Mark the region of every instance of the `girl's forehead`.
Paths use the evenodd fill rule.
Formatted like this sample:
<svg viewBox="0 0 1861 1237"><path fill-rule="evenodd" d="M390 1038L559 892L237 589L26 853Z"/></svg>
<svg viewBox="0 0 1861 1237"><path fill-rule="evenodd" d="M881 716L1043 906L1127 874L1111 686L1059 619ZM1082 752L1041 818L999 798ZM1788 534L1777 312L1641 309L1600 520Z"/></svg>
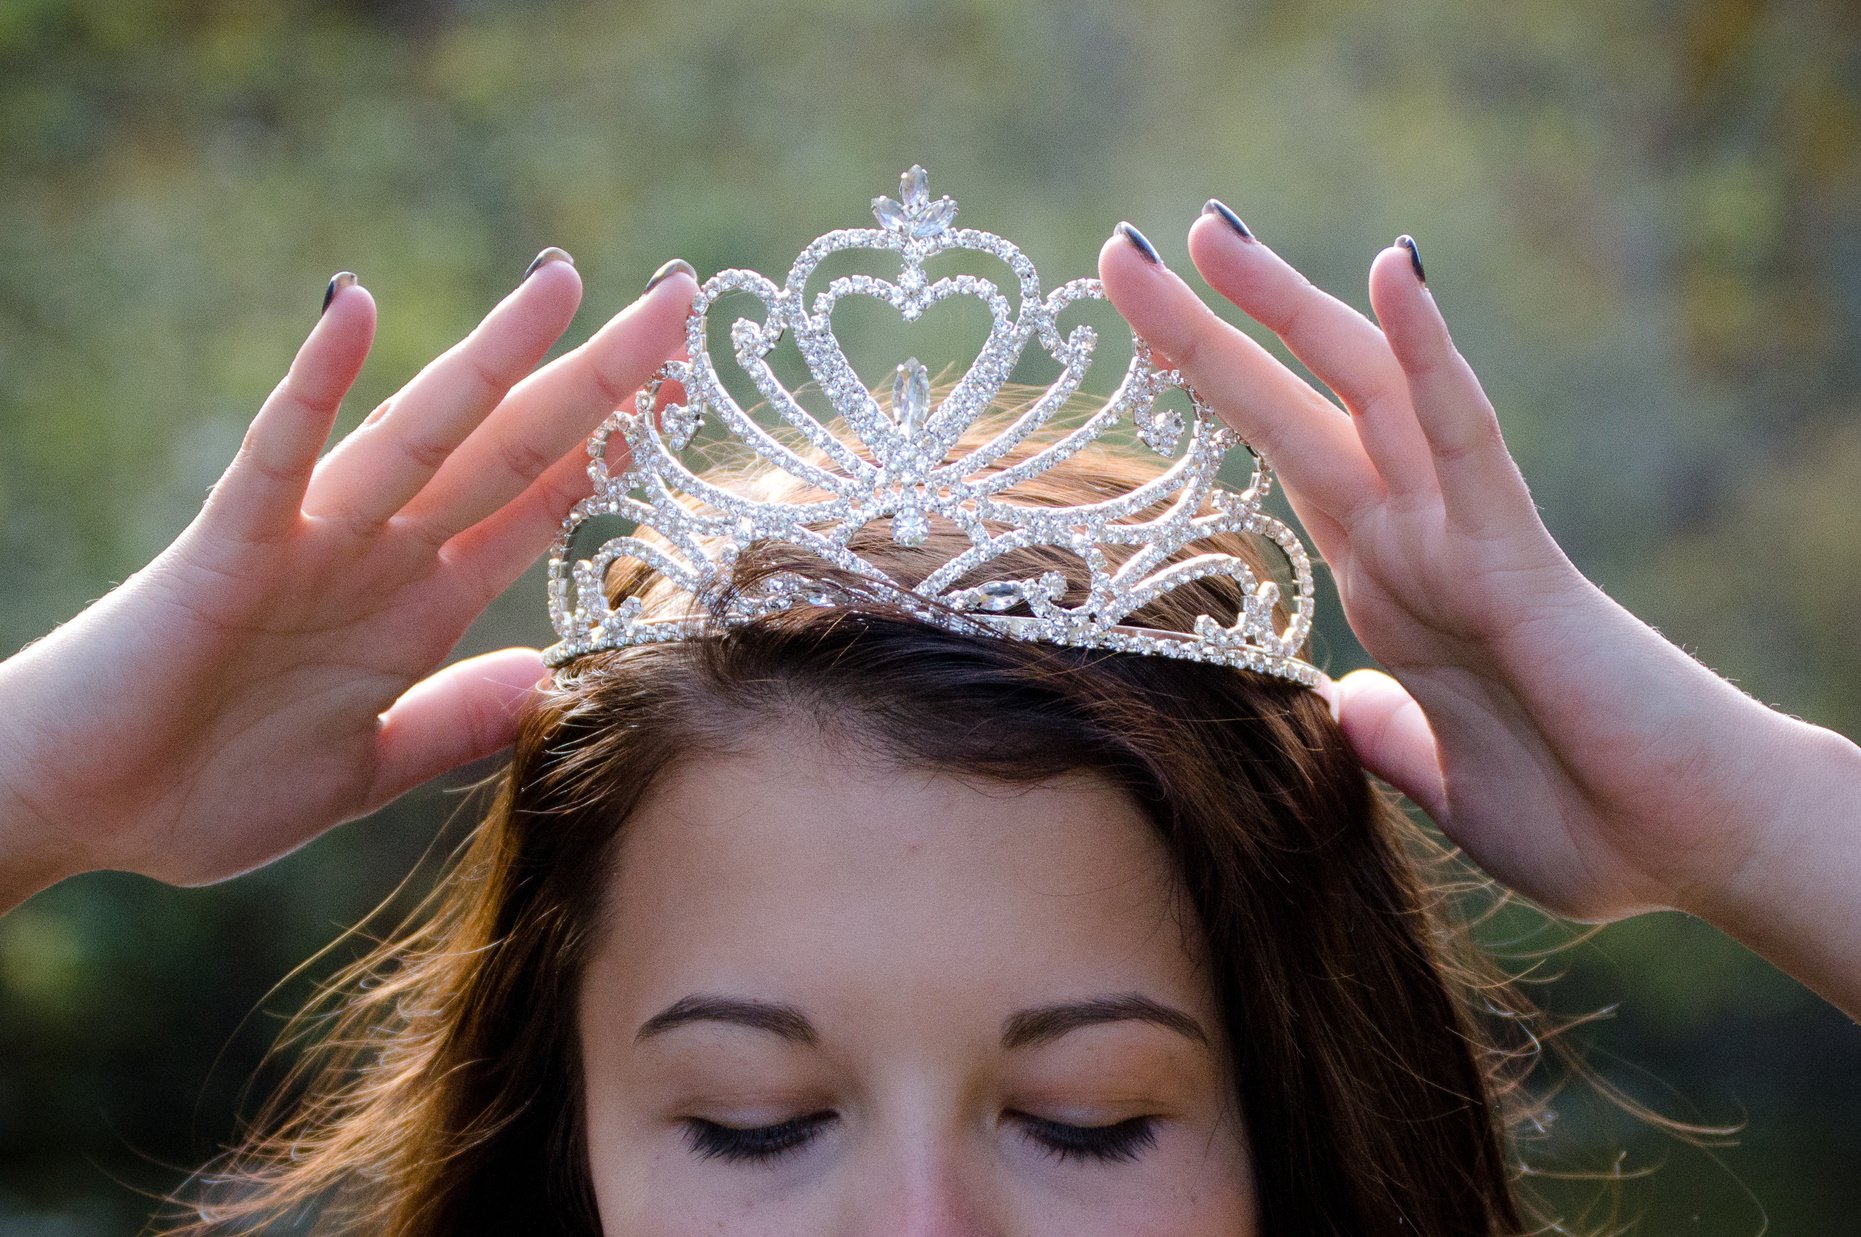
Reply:
<svg viewBox="0 0 1861 1237"><path fill-rule="evenodd" d="M1084 773L1034 785L1010 785L846 756L796 736L775 735L737 756L687 762L662 780L625 824L608 895L611 906L587 976L590 997L616 1014L646 1018L662 1005L698 991L781 991L786 999L827 1001L852 1011L892 1002L905 990L988 1007L1101 992L1152 991L1204 1005L1194 945L1170 862L1155 830L1127 794L1103 778Z"/></svg>

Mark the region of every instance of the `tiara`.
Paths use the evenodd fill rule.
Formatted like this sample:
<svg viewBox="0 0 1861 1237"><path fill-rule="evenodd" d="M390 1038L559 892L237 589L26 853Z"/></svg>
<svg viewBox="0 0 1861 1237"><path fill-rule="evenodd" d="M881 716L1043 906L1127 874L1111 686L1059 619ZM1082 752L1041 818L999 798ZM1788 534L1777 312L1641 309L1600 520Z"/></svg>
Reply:
<svg viewBox="0 0 1861 1237"><path fill-rule="evenodd" d="M833 230L803 248L781 286L753 270L725 269L703 282L686 321L688 358L666 362L626 408L613 412L586 443L594 492L570 510L549 557L548 605L560 641L543 653L552 668L588 652L697 637L801 604L834 605L838 595L798 570L773 571L745 589L730 584L738 557L755 542L779 541L843 570L931 624L1025 640L1213 662L1317 686L1322 674L1299 656L1312 624L1313 583L1310 559L1293 530L1261 508L1271 488L1271 470L1251 447L1252 479L1241 492L1217 484L1217 469L1241 440L1173 370L1159 369L1136 333L1124 378L1101 406L1070 426L1055 417L1076 398L1098 336L1086 323L1064 332L1056 320L1074 302L1106 299L1099 279L1075 279L1043 296L1037 271L1018 247L992 233L954 226L956 202L929 196L925 170L915 165L901 177L899 196L873 199L876 227ZM929 307L952 297L977 297L992 315L990 334L966 372L935 402L927 367L913 357L898 365L887 405L859 378L830 325L834 306L846 297L874 297L914 323ZM1059 464L1127 421L1146 448L1169 462L1155 477L1121 495L1082 505L1031 505L1009 501L1005 493ZM690 469L680 456L706 426L808 488L806 501L771 500ZM894 543L922 546L935 516L952 523L970 544L909 586L851 549L853 534L875 520L889 520ZM785 441L745 411L719 378L709 347L709 310L730 293L749 293L767 310L760 320L740 316L729 331L737 364L788 430ZM1188 632L1125 622L1136 610L1173 589L1212 575L1230 577L1240 588L1233 615L1199 614ZM978 444L962 441L997 398L1031 340L1060 367L1060 374L1007 425ZM1281 588L1233 553L1180 553L1213 533L1262 535L1282 548L1293 580L1285 626L1275 623ZM1005 554L1030 545L1062 549L1084 565L1083 598L1070 605L1065 573L972 581ZM902 268L895 283L859 273L835 278L808 300L805 286L824 258L847 250L895 252ZM834 416L818 418L776 377L769 354L790 333ZM931 280L926 261L953 250L1000 258L1019 282L1017 306L987 278L961 273ZM607 539L587 559L571 559L571 540L584 522L618 516L634 531ZM611 567L636 559L648 582L611 605L605 589ZM642 593L657 580L693 602L682 615L647 609ZM606 462L609 439L624 437L627 463L617 475ZM1193 415L1157 403L1171 389L1183 391ZM1008 465L1000 462L1023 443L1039 448ZM658 403L668 383L678 383L683 400Z"/></svg>

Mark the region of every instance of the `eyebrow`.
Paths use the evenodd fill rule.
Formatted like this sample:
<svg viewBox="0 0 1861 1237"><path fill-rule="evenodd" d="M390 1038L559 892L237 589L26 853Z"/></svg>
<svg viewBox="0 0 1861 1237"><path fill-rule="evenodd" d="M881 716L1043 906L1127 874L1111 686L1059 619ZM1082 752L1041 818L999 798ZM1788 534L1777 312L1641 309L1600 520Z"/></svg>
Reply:
<svg viewBox="0 0 1861 1237"><path fill-rule="evenodd" d="M1016 1050L1041 1045L1086 1027L1126 1021L1142 1021L1168 1029L1205 1046L1210 1040L1200 1023L1186 1012L1141 994L1129 993L1045 1005L1018 1011L1003 1022L1002 1041L1005 1049ZM636 1044L690 1023L713 1022L765 1032L792 1043L811 1047L818 1043L818 1033L804 1013L794 1005L710 994L687 995L646 1021L635 1035Z"/></svg>
<svg viewBox="0 0 1861 1237"><path fill-rule="evenodd" d="M1181 1010L1137 993L1128 993L1048 1005L1020 1011L1005 1020L1002 1035L1003 1046L1011 1050L1031 1047L1054 1040L1076 1030L1091 1026L1126 1021L1143 1021L1165 1028L1203 1045L1209 1044L1208 1035L1197 1020Z"/></svg>
<svg viewBox="0 0 1861 1237"><path fill-rule="evenodd" d="M793 1043L812 1047L818 1040L817 1032L806 1016L793 1005L717 995L697 994L684 997L646 1021L635 1035L636 1044L685 1024L715 1022L766 1032Z"/></svg>

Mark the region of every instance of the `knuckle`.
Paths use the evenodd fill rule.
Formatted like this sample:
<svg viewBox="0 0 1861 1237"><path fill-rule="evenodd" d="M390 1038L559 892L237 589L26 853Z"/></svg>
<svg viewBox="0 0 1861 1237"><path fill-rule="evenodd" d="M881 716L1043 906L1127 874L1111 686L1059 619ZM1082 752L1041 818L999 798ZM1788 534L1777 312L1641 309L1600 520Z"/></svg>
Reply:
<svg viewBox="0 0 1861 1237"><path fill-rule="evenodd" d="M1275 335L1283 339L1298 334L1306 322L1310 295L1317 292L1317 288L1301 276L1301 285L1285 294L1259 306L1252 316Z"/></svg>
<svg viewBox="0 0 1861 1237"><path fill-rule="evenodd" d="M538 520L551 524L560 522L575 504L590 496L591 486L587 473L581 469L568 469L545 477L536 500L542 513Z"/></svg>
<svg viewBox="0 0 1861 1237"><path fill-rule="evenodd" d="M271 458L271 453L256 423L246 431L233 462L233 469L253 474L272 485L281 486L295 484L300 474L299 469Z"/></svg>
<svg viewBox="0 0 1861 1237"><path fill-rule="evenodd" d="M1386 378L1372 380L1359 390L1352 393L1354 406L1359 417L1380 419L1386 417L1392 404L1399 405L1406 400L1406 383L1400 388Z"/></svg>
<svg viewBox="0 0 1861 1237"><path fill-rule="evenodd" d="M278 464L266 458L262 452L255 450L249 450L242 453L244 467L272 486L280 487L293 486L298 482L300 473L294 468Z"/></svg>
<svg viewBox="0 0 1861 1237"><path fill-rule="evenodd" d="M1458 433L1438 443L1434 454L1439 462L1451 465L1467 460L1505 452L1503 438L1496 417L1489 406L1476 411Z"/></svg>
<svg viewBox="0 0 1861 1237"><path fill-rule="evenodd" d="M476 547L461 547L461 538L455 535L437 548L436 555L442 570L448 573L456 580L475 598L487 600L495 594L490 582L488 569L481 554L472 552Z"/></svg>
<svg viewBox="0 0 1861 1237"><path fill-rule="evenodd" d="M1471 378L1471 370L1450 340L1444 338L1430 341L1413 351L1405 366L1411 377L1423 381L1434 381L1465 376Z"/></svg>
<svg viewBox="0 0 1861 1237"><path fill-rule="evenodd" d="M533 480L542 474L555 459L522 435L513 435L501 439L497 445L498 456L503 465L515 476L526 482Z"/></svg>
<svg viewBox="0 0 1861 1237"><path fill-rule="evenodd" d="M463 354L462 359L466 375L477 389L475 393L479 401L489 402L497 400L515 383L515 377L508 375L473 352L468 351Z"/></svg>
<svg viewBox="0 0 1861 1237"><path fill-rule="evenodd" d="M424 472L435 472L451 454L451 444L415 438L406 438L401 443L401 451L406 458Z"/></svg>
<svg viewBox="0 0 1861 1237"><path fill-rule="evenodd" d="M1161 349L1170 359L1178 369L1191 370L1195 368L1203 351L1201 331L1190 329L1181 332L1174 338L1167 341Z"/></svg>
<svg viewBox="0 0 1861 1237"><path fill-rule="evenodd" d="M310 417L334 417L343 393L341 389L331 389L332 384L313 373L300 373L294 365L279 382L275 390L295 411Z"/></svg>
<svg viewBox="0 0 1861 1237"><path fill-rule="evenodd" d="M603 366L597 363L590 365L590 379L595 389L606 402L607 409L619 409L636 393L639 384L626 382L623 375L611 373Z"/></svg>
<svg viewBox="0 0 1861 1237"><path fill-rule="evenodd" d="M1248 417L1250 424L1240 427L1243 439L1254 452L1272 465L1281 459L1288 444L1288 436L1285 425L1278 420Z"/></svg>
<svg viewBox="0 0 1861 1237"><path fill-rule="evenodd" d="M1210 341L1219 338L1219 333L1234 330L1209 307L1197 300L1199 311L1191 321L1184 323L1162 349L1175 363L1177 367L1186 371L1194 368L1209 357L1208 345Z"/></svg>
<svg viewBox="0 0 1861 1237"><path fill-rule="evenodd" d="M380 517L353 510L343 510L334 516L348 532L351 537L358 541L371 541L380 535L385 523Z"/></svg>
<svg viewBox="0 0 1861 1237"><path fill-rule="evenodd" d="M441 521L411 510L403 510L392 517L389 522L396 530L404 533L429 550L438 551L451 538L452 530Z"/></svg>

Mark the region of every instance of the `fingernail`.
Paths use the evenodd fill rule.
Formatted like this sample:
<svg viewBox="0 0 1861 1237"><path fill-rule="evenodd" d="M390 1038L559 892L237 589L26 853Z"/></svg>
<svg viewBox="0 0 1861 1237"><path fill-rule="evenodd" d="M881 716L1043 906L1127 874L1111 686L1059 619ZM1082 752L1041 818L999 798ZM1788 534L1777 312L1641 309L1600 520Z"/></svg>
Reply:
<svg viewBox="0 0 1861 1237"><path fill-rule="evenodd" d="M1120 221L1116 230L1150 262L1160 266L1161 260L1159 253L1151 243L1137 228L1127 221Z"/></svg>
<svg viewBox="0 0 1861 1237"><path fill-rule="evenodd" d="M1417 278L1425 284L1426 280L1423 266L1416 243L1411 236L1404 234L1397 238L1396 244L1404 247L1408 250L1412 266Z"/></svg>
<svg viewBox="0 0 1861 1237"><path fill-rule="evenodd" d="M330 280L323 298L319 316L325 313L339 290L357 284L357 277L353 272L343 271L333 276Z"/></svg>
<svg viewBox="0 0 1861 1237"><path fill-rule="evenodd" d="M654 272L645 285L642 295L651 290L666 279L677 273L689 274L695 281L697 273L690 263L678 257L665 263Z"/></svg>
<svg viewBox="0 0 1861 1237"><path fill-rule="evenodd" d="M574 266L573 256L559 247L551 246L542 250L526 268L519 282L524 282L541 267L552 262L564 262Z"/></svg>
<svg viewBox="0 0 1861 1237"><path fill-rule="evenodd" d="M1255 237L1236 213L1224 203L1217 199L1211 198L1205 203L1203 214L1213 213L1219 216L1236 233L1244 240L1253 241Z"/></svg>

